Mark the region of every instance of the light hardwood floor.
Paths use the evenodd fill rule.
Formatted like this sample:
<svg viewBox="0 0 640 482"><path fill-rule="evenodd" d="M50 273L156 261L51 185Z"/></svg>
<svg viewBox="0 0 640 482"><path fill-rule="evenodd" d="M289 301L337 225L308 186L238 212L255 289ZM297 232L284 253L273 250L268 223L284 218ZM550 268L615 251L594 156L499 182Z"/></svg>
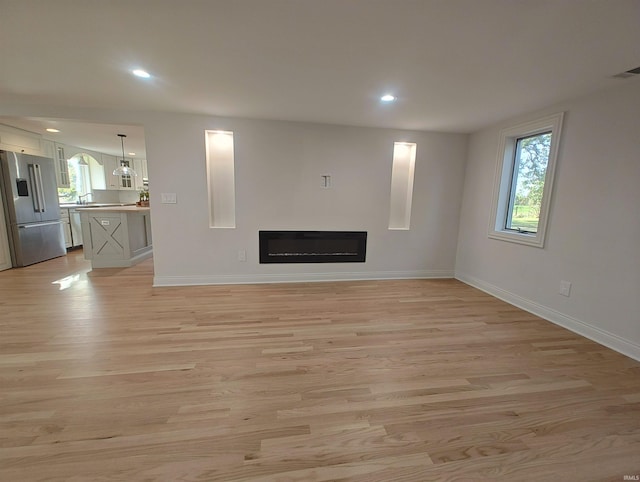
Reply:
<svg viewBox="0 0 640 482"><path fill-rule="evenodd" d="M640 364L454 280L426 280L152 288L152 261L130 268L91 271L79 252L64 258L0 273L0 481L329 481L474 481L478 480L541 481L623 481L625 475L640 475Z"/></svg>

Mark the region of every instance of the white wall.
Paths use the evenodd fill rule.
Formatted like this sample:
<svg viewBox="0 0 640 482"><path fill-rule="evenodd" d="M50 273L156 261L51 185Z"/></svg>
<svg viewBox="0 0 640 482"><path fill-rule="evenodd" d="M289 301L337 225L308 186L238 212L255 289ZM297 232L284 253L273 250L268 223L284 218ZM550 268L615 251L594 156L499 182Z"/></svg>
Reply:
<svg viewBox="0 0 640 482"><path fill-rule="evenodd" d="M566 113L545 248L540 249L489 239L487 235L499 130L509 121L468 136L264 121L254 121L193 116L24 105L0 105L2 115L56 117L100 122L144 125L150 172L156 282L175 283L259 280L451 275L454 264L457 277L640 360L640 189L640 139L637 116L640 111L640 81L621 81L621 87L565 103L513 120L520 122L565 109ZM368 229L370 238L367 264L333 265L258 265L258 229ZM204 156L204 131L208 129L234 130L236 138L237 230L209 230ZM418 143L411 231L387 231L392 147L397 139ZM320 190L319 174L333 174L334 189ZM178 205L160 203L160 192L177 192ZM561 279L573 282L570 299L557 293ZM237 249L247 249L247 263L236 261Z"/></svg>
<svg viewBox="0 0 640 482"><path fill-rule="evenodd" d="M462 193L467 136L286 122L215 118L200 116L155 114L149 117L144 124L150 175L156 285L294 280L453 276L459 209ZM258 230L368 230L367 263L259 265L258 260ZM234 131L236 175L236 229L209 229L204 133L206 129ZM388 231L393 141L417 142L417 155L411 231ZM160 193L177 193L177 204L160 204ZM332 174L332 189L321 189L322 174ZM237 250L247 250L247 262L237 261Z"/></svg>
<svg viewBox="0 0 640 482"><path fill-rule="evenodd" d="M488 238L487 234L500 129L512 123L507 122L471 135L461 215L456 266L456 277L640 360L640 176L640 82L633 79L616 88L559 105L513 121L533 120L541 115L566 110L546 240L544 250ZM572 282L571 296L567 298L558 294L561 279Z"/></svg>

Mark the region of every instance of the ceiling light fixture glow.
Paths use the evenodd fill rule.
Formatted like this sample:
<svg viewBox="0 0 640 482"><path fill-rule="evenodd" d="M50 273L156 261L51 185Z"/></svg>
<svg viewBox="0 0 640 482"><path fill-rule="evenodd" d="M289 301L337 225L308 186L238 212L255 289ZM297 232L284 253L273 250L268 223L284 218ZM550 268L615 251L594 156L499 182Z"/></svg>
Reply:
<svg viewBox="0 0 640 482"><path fill-rule="evenodd" d="M142 69L136 69L131 72L136 76L142 78L150 78L151 76L148 72Z"/></svg>
<svg viewBox="0 0 640 482"><path fill-rule="evenodd" d="M383 102L392 102L396 100L396 98L394 95L390 94L385 94L379 99Z"/></svg>
<svg viewBox="0 0 640 482"><path fill-rule="evenodd" d="M58 129L52 128L47 128L46 131L52 133L59 133L60 131Z"/></svg>
<svg viewBox="0 0 640 482"><path fill-rule="evenodd" d="M129 152L128 155L133 156L137 155L136 154L135 152Z"/></svg>

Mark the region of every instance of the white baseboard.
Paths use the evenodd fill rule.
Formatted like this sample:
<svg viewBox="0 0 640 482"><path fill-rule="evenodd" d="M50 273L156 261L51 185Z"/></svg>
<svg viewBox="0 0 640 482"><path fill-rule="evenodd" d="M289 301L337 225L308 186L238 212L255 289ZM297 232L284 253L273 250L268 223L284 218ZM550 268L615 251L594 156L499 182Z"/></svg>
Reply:
<svg viewBox="0 0 640 482"><path fill-rule="evenodd" d="M479 279L462 273L456 273L455 278L463 282L517 307L536 315L544 319L601 344L633 359L640 361L640 346L607 331L575 318L561 313L555 310L527 299Z"/></svg>
<svg viewBox="0 0 640 482"><path fill-rule="evenodd" d="M310 282L368 280L403 279L422 279L453 278L454 270L422 270L418 271L398 271L364 272L304 273L270 274L223 275L162 276L154 276L153 287L170 286L212 285L227 284L250 284L273 283Z"/></svg>

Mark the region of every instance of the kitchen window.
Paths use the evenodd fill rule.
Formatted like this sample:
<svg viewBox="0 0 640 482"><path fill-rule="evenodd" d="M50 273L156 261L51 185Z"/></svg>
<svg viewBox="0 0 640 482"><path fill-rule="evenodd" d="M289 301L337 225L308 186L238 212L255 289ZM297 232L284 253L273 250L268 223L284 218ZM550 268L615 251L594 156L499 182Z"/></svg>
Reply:
<svg viewBox="0 0 640 482"><path fill-rule="evenodd" d="M500 134L493 203L488 237L543 248L547 224L563 114L559 113L554 115L502 130Z"/></svg>
<svg viewBox="0 0 640 482"><path fill-rule="evenodd" d="M60 203L73 203L77 202L79 197L91 192L91 180L89 162L91 160L96 161L92 157L86 154L78 154L67 160L69 177L69 188L58 188L58 195Z"/></svg>

